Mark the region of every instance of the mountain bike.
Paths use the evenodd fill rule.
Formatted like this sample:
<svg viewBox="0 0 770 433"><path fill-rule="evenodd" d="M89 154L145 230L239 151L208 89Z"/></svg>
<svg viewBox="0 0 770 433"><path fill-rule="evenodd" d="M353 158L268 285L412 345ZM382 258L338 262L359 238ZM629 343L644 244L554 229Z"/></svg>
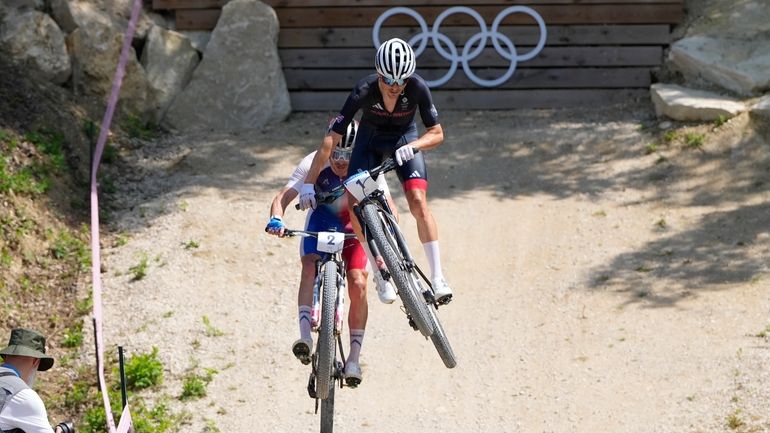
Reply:
<svg viewBox="0 0 770 433"><path fill-rule="evenodd" d="M379 175L398 167L393 157L389 157L380 166L368 171L363 171L351 176L338 188L329 192L328 195L340 194L334 190L344 188L358 200L353 210L361 226L368 245L374 257L381 257L387 268L380 271L384 279L392 279L403 304L410 325L424 336L430 338L445 366L450 369L456 367L456 358L438 316L438 308L449 300L442 303L436 301L432 289L432 285L413 259L403 235L382 191L374 179Z"/></svg>
<svg viewBox="0 0 770 433"><path fill-rule="evenodd" d="M344 300L346 285L346 266L342 256L345 240L355 238L355 234L349 234L338 232L316 232L285 229L283 237L303 236L317 238L317 250L326 253L316 264L316 277L313 289L313 304L311 308L311 328L318 333L316 348L311 358L312 369L309 378L307 388L309 396L315 400L315 413L321 408L321 433L331 433L333 429L335 382L339 380L339 387L345 386L343 378L345 359L341 337L343 328Z"/></svg>

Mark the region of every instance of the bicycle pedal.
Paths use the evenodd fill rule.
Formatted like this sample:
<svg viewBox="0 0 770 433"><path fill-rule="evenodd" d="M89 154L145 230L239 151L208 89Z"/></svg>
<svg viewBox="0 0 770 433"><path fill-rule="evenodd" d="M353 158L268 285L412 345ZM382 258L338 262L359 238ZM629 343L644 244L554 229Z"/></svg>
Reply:
<svg viewBox="0 0 770 433"><path fill-rule="evenodd" d="M360 385L361 381L360 379L352 377L350 377L345 379L345 382L348 387L353 388L357 388L358 385Z"/></svg>
<svg viewBox="0 0 770 433"><path fill-rule="evenodd" d="M419 329L414 321L411 317L408 317L408 321L409 325L414 329L412 330L419 331Z"/></svg>
<svg viewBox="0 0 770 433"><path fill-rule="evenodd" d="M437 301L438 305L445 305L449 304L452 300L452 294L445 296L439 300Z"/></svg>
<svg viewBox="0 0 770 433"><path fill-rule="evenodd" d="M311 373L308 383L307 388L308 394L310 398L315 399L317 398L317 395L315 387L315 375Z"/></svg>

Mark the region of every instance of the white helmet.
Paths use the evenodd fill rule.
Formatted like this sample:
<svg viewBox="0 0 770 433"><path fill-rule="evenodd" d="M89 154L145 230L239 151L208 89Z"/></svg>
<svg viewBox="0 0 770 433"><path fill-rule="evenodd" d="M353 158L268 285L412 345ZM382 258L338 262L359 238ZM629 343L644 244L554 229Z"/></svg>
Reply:
<svg viewBox="0 0 770 433"><path fill-rule="evenodd" d="M377 51L375 58L375 66L378 73L387 78L395 80L400 80L408 78L415 72L416 66L415 54L411 46L403 40L398 38L394 38L388 40L381 44Z"/></svg>
<svg viewBox="0 0 770 433"><path fill-rule="evenodd" d="M356 120L352 120L349 124L344 135L340 141L335 148L342 150L351 150L355 142L358 127L358 123Z"/></svg>

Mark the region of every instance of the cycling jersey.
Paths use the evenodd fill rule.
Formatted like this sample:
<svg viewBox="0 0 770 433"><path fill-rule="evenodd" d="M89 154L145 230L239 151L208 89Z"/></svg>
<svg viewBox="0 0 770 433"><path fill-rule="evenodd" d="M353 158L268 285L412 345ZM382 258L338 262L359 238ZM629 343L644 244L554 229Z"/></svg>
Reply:
<svg viewBox="0 0 770 433"><path fill-rule="evenodd" d="M393 154L397 148L418 139L417 127L414 119L418 110L425 127L429 128L439 124L437 111L433 103L430 91L424 80L417 74L412 75L397 100L392 112L386 111L384 100L379 88L377 74L372 74L359 81L349 95L340 113L335 119L331 129L337 133L343 135L348 125L352 120L357 111L362 110L362 115L349 167L350 173L371 169ZM397 174L406 191L413 188L427 190L427 170L422 153L417 153L414 158L396 169Z"/></svg>
<svg viewBox="0 0 770 433"><path fill-rule="evenodd" d="M304 228L309 231L328 231L332 229L342 232L349 233L353 232L347 205L347 194L343 195L330 204L318 204L317 209L308 211ZM367 259L364 251L357 239L347 239L343 251L343 258L348 264L348 269L364 269L367 263ZM296 168L287 182L286 187L294 189L299 194L316 153L312 152L306 156ZM345 180L335 174L327 161L317 179L315 184L317 192L328 192ZM303 238L300 244L300 255L315 254L323 257L323 253L316 250L316 238ZM385 193L390 194L384 176L378 178L378 185Z"/></svg>
<svg viewBox="0 0 770 433"><path fill-rule="evenodd" d="M332 130L343 136L348 125L352 120L357 111L362 110L362 115L360 123L370 125L381 131L402 132L408 129L414 122L415 115L419 108L421 118L425 127L429 128L438 124L438 113L433 103L430 91L426 83L419 75L415 74L410 77L392 112L386 111L384 101L378 85L378 74L372 74L359 81L349 95L340 113L336 118Z"/></svg>
<svg viewBox="0 0 770 433"><path fill-rule="evenodd" d="M307 222L307 231L334 231L348 233L353 233L352 225L348 208L347 194L342 193L337 199L330 203L319 203ZM353 238L345 240L342 255L349 269L365 269L368 261L365 253L358 239ZM330 167L325 167L318 176L315 186L317 192L328 192L341 185L344 179L336 175ZM303 238L302 245L302 255L315 254L323 257L325 253L318 251L316 238Z"/></svg>

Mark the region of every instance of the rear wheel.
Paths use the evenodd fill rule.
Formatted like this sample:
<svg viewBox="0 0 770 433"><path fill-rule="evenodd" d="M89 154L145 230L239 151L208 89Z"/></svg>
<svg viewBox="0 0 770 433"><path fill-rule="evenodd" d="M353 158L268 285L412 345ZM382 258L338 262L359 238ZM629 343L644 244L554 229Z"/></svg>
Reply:
<svg viewBox="0 0 770 433"><path fill-rule="evenodd" d="M323 267L323 276L321 316L321 322L319 328L319 339L317 348L318 360L316 372L317 381L316 386L317 399L326 399L334 385L334 381L332 376L335 351L335 339L334 330L336 307L336 298L338 290L337 283L337 264L332 261L327 261Z"/></svg>
<svg viewBox="0 0 770 433"><path fill-rule="evenodd" d="M399 230L395 223L388 228L378 214L377 206L373 203L365 204L362 210L362 215L373 239L380 251L393 280L397 287L406 311L422 334L427 337L433 333L433 327L429 320L429 314L427 306L422 294L410 282L410 277L407 272L403 255L399 252L397 243L389 230Z"/></svg>

